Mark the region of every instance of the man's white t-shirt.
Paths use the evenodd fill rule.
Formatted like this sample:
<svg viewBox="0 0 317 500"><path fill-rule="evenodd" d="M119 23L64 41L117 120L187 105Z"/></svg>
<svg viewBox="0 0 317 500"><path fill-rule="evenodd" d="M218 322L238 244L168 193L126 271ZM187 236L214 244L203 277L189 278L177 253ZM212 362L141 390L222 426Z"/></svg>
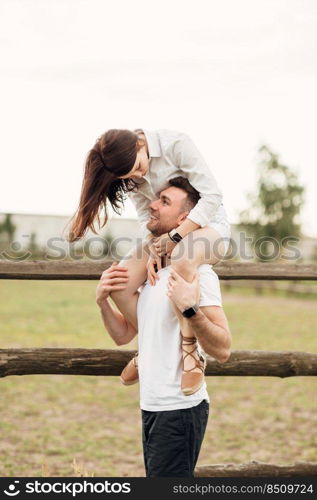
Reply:
<svg viewBox="0 0 317 500"><path fill-rule="evenodd" d="M178 319L174 311L171 299L167 295L167 289L170 265L158 271L159 278L156 282L155 286L151 286L148 280L139 289L140 293L137 305L139 356L138 355L140 391L140 408L149 411L159 411L172 410L192 407L199 404L204 399L210 402L205 382L198 392L186 397L181 390L182 357L180 327ZM200 306L222 306L219 278L209 264L203 264L198 267L200 288Z"/></svg>

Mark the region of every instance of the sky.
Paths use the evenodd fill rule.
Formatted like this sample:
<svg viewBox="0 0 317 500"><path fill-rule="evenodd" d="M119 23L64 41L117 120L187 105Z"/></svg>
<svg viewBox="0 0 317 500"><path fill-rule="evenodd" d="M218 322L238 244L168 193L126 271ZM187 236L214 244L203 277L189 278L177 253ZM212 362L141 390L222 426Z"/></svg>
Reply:
<svg viewBox="0 0 317 500"><path fill-rule="evenodd" d="M247 193L254 191L256 180L257 150L264 143L280 156L281 161L295 170L306 188L305 203L301 218L303 233L317 237L317 150L316 146L317 114L317 2L313 0L140 0L136 2L99 0L0 0L0 163L2 172L0 186L0 212L37 213L71 215L77 210L86 154L98 137L109 128L173 129L189 134L207 161L224 195L224 205L233 224L238 221L240 211L247 207ZM127 201L122 216L135 217L136 213L132 203Z"/></svg>

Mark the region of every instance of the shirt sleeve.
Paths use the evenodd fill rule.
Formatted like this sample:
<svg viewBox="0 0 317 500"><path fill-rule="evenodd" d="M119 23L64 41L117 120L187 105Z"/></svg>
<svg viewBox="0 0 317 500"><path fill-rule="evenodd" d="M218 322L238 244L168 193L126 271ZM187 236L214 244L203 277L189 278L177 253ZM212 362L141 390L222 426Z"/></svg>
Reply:
<svg viewBox="0 0 317 500"><path fill-rule="evenodd" d="M201 197L196 205L188 214L188 218L202 227L208 224L222 202L222 193L218 187L215 179L209 167L191 139L187 135L182 133L173 144L173 149L172 154L177 166L183 173L193 187L199 192Z"/></svg>
<svg viewBox="0 0 317 500"><path fill-rule="evenodd" d="M218 306L222 306L222 300L220 286L220 282L218 276L214 271L211 266L208 265L198 268L199 275L200 293L200 297L199 306L210 306L214 305Z"/></svg>
<svg viewBox="0 0 317 500"><path fill-rule="evenodd" d="M149 234L151 234L151 231L147 229L146 224L150 221L150 216L149 205L151 201L140 191L129 191L129 197L132 201L135 207L140 225L141 226L142 236L143 240Z"/></svg>

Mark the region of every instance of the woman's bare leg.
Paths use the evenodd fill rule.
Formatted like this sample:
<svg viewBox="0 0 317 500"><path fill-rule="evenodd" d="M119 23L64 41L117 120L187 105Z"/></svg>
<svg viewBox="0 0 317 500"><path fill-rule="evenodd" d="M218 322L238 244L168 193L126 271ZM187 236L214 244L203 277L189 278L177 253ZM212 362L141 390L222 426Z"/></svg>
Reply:
<svg viewBox="0 0 317 500"><path fill-rule="evenodd" d="M220 261L225 256L225 245L219 233L213 228L209 226L205 226L194 231L185 236L176 246L171 253L171 267L187 281L192 281L193 277L198 266L205 263L213 265Z"/></svg>
<svg viewBox="0 0 317 500"><path fill-rule="evenodd" d="M205 263L213 265L220 261L225 255L225 245L217 231L211 227L208 226L198 229L190 233L181 240L172 251L171 258L171 267L185 280L191 282L198 266ZM182 315L180 310L173 304L174 310L179 320L181 332L184 337L192 337L193 333L189 331L187 320ZM191 356L187 356L184 362L184 367L188 370L194 367L194 360ZM192 351L193 347L191 344L182 348L187 352ZM199 372L198 367L192 372ZM194 358L198 359L197 353Z"/></svg>
<svg viewBox="0 0 317 500"><path fill-rule="evenodd" d="M149 256L148 244L143 241L133 247L127 255L119 262L119 266L128 268L129 279L125 290L112 292L111 296L120 311L129 322L137 329L137 318L136 311L138 296L137 289L143 284L147 277L147 270L146 266Z"/></svg>

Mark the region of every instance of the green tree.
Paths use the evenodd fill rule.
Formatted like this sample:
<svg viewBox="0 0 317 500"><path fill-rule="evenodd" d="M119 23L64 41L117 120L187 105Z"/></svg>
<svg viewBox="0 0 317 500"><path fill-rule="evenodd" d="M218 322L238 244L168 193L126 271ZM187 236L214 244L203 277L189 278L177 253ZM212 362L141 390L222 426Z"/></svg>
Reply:
<svg viewBox="0 0 317 500"><path fill-rule="evenodd" d="M6 213L5 216L4 220L0 225L0 234L2 234L6 235L6 242L10 244L12 243L16 229L16 227L13 223L11 218L12 214Z"/></svg>
<svg viewBox="0 0 317 500"><path fill-rule="evenodd" d="M273 238L280 243L286 237L298 237L300 234L300 225L298 219L299 214L304 201L304 188L299 182L297 174L287 166L281 163L278 155L272 152L268 146L264 145L259 148L259 161L258 165L256 191L248 196L250 204L249 208L240 212L240 219L239 228L253 236L253 248L259 238ZM267 260L265 255L269 253L268 248L270 242L264 243L262 252L263 256L258 260Z"/></svg>

